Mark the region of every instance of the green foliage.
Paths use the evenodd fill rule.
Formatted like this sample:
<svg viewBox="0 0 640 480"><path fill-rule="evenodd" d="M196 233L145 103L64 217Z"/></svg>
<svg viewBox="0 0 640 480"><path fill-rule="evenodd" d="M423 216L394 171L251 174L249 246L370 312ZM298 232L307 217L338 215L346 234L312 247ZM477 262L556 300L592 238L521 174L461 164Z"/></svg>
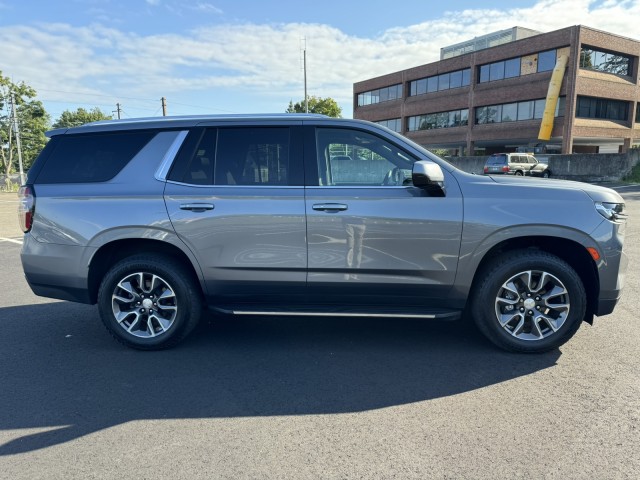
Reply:
<svg viewBox="0 0 640 480"><path fill-rule="evenodd" d="M637 163L632 169L630 173L623 178L623 181L629 183L636 184L640 184L640 163Z"/></svg>
<svg viewBox="0 0 640 480"><path fill-rule="evenodd" d="M10 174L18 169L18 157L15 139L11 128L9 103L11 92L15 95L16 109L19 125L22 148L23 166L26 172L46 143L45 132L49 129L50 118L42 103L36 99L36 90L22 82L14 84L9 77L4 77L0 70L0 173Z"/></svg>
<svg viewBox="0 0 640 480"><path fill-rule="evenodd" d="M53 128L69 128L82 125L88 123L103 120L111 120L112 116L103 112L97 107L90 110L87 110L83 108L79 108L74 112L67 110L63 111L61 115L53 125Z"/></svg>
<svg viewBox="0 0 640 480"><path fill-rule="evenodd" d="M336 118L341 118L342 110L335 100L329 97L323 98L314 96L310 96L308 99L308 113L322 114ZM291 100L285 113L305 113L305 103L303 98L303 100L294 104Z"/></svg>

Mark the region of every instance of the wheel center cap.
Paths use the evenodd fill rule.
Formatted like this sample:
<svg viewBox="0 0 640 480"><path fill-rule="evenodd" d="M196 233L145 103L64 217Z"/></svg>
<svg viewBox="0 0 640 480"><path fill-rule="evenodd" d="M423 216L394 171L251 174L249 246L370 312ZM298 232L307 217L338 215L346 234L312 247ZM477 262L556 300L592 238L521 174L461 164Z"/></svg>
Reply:
<svg viewBox="0 0 640 480"><path fill-rule="evenodd" d="M524 302L524 307L528 309L531 309L535 307L535 300L531 298L527 298Z"/></svg>
<svg viewBox="0 0 640 480"><path fill-rule="evenodd" d="M142 306L147 309L150 309L153 305L153 303L151 299L150 299L147 298L142 301Z"/></svg>

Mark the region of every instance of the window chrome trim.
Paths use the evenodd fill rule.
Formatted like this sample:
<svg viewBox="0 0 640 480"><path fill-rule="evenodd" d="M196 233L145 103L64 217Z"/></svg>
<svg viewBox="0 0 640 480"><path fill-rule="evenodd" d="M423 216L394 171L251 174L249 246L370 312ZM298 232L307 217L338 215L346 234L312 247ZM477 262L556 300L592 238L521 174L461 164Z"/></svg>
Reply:
<svg viewBox="0 0 640 480"><path fill-rule="evenodd" d="M226 185L204 184L192 184L171 180L167 180L166 183L183 186L193 187L200 188L221 188L225 189L232 188L249 188L253 189L257 188L278 189L299 189L306 188L302 185L297 186L285 185Z"/></svg>
<svg viewBox="0 0 640 480"><path fill-rule="evenodd" d="M188 130L183 130L178 132L178 134L165 154L159 166L154 175L155 179L164 182L166 181L166 177L171 166L176 156L186 137L189 132Z"/></svg>

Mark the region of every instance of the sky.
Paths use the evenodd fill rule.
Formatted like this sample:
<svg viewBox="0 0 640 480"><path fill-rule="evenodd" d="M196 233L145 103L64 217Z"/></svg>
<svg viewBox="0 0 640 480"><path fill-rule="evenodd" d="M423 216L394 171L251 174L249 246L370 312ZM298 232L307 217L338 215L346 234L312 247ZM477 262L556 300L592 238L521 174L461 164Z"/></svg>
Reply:
<svg viewBox="0 0 640 480"><path fill-rule="evenodd" d="M304 97L303 47L307 49L307 94L334 98L341 105L344 117L352 117L352 95L354 82L439 60L440 48L517 25L545 32L580 24L640 40L640 0L477 0L473 1L379 0L192 0L0 0L0 71L15 82L23 81L35 88L54 122L63 110L98 107L110 115L120 102L123 118L161 116L161 97L166 97L169 115L285 112L290 100L301 101Z"/></svg>

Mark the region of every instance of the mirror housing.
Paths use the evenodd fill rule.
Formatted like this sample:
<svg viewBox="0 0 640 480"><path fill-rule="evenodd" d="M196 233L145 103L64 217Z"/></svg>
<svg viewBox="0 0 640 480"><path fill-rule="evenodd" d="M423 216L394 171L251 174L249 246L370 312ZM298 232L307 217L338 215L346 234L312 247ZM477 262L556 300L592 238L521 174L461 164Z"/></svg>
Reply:
<svg viewBox="0 0 640 480"><path fill-rule="evenodd" d="M440 166L434 162L421 160L413 163L412 176L413 185L416 187L422 188L428 191L431 196L445 196L444 181L444 174Z"/></svg>

